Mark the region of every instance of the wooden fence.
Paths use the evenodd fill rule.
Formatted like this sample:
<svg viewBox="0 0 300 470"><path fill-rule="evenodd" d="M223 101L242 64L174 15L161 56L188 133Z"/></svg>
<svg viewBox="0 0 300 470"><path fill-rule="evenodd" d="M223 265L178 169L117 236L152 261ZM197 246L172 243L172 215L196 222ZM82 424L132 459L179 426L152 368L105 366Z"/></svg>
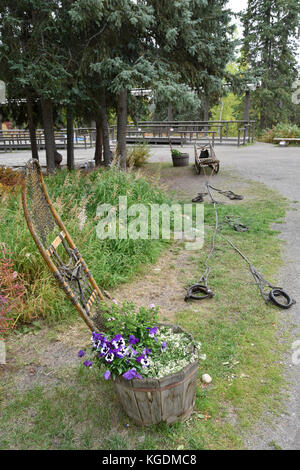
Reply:
<svg viewBox="0 0 300 470"><path fill-rule="evenodd" d="M132 144L145 142L151 144L169 144L170 140L172 144L182 145L186 143L204 142L211 141L212 145L235 145L240 146L254 141L255 127L255 121L169 121L153 122L150 121L127 125L127 143ZM23 149L31 149L29 130L17 129L11 129L9 130L0 130L0 150L5 152ZM89 148L94 147L96 138L96 128L74 128L74 146L77 148ZM55 132L56 149L66 149L67 145L67 136L66 129L61 129ZM37 145L39 150L45 148L45 138L43 129L38 129L36 133L37 135ZM115 144L117 132L115 125L109 128L110 136L110 140Z"/></svg>

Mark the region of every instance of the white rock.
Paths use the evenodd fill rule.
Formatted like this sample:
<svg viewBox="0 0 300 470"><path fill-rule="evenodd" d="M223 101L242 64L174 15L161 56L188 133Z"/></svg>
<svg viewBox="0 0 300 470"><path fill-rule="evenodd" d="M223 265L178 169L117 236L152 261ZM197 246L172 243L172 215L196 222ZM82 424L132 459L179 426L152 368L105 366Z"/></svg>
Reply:
<svg viewBox="0 0 300 470"><path fill-rule="evenodd" d="M208 384L212 382L212 379L210 375L208 374L203 374L202 377L202 382L206 383Z"/></svg>

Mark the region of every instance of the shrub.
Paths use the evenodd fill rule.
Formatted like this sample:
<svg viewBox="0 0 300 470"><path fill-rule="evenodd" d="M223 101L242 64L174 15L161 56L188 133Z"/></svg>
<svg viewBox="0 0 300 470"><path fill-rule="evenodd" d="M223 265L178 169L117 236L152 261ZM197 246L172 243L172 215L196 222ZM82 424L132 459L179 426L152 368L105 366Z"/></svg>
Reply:
<svg viewBox="0 0 300 470"><path fill-rule="evenodd" d="M171 149L171 155L175 157L181 157L182 155L183 154L179 151L175 149Z"/></svg>
<svg viewBox="0 0 300 470"><path fill-rule="evenodd" d="M267 129L263 131L262 135L260 140L267 143L272 143L274 138L276 137L289 138L300 138L300 128L296 126L298 125L287 123L279 123L271 129Z"/></svg>
<svg viewBox="0 0 300 470"><path fill-rule="evenodd" d="M0 246L0 335L3 334L13 327L13 321L16 317L21 316L24 308L24 304L23 300L26 290L24 282L21 275L14 270L14 262L9 258L4 245Z"/></svg>
<svg viewBox="0 0 300 470"><path fill-rule="evenodd" d="M144 143L142 144L137 144L132 147L128 148L127 151L126 163L128 167L136 167L138 168L142 166L146 163L150 156L150 149L148 145Z"/></svg>
<svg viewBox="0 0 300 470"><path fill-rule="evenodd" d="M11 187L13 188L21 185L23 178L22 174L9 168L4 167L0 167L0 185L2 186Z"/></svg>

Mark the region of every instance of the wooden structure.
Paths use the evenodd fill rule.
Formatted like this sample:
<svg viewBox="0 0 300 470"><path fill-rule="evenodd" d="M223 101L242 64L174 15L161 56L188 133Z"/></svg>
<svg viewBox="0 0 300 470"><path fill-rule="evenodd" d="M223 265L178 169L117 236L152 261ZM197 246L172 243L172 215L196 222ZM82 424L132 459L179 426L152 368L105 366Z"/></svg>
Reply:
<svg viewBox="0 0 300 470"><path fill-rule="evenodd" d="M30 135L28 130L22 129L6 129L4 130L0 130L0 150L7 152L11 152L15 150L27 149L31 149ZM74 147L83 148L94 147L95 141L96 129L90 128L74 128ZM66 129L62 129L54 133L56 148L59 149L67 149L67 133ZM38 150L45 149L45 137L43 129L36 129L36 137Z"/></svg>
<svg viewBox="0 0 300 470"><path fill-rule="evenodd" d="M126 380L122 377L118 377L115 381L115 388L120 401L127 414L139 425L147 426L163 422L170 424L180 419L184 420L189 418L193 410L196 396L196 387L198 367L198 359L196 362L189 364L179 372L157 379L149 378ZM183 332L187 334L180 326L170 326L175 333ZM191 355L195 350L194 345L191 350Z"/></svg>
<svg viewBox="0 0 300 470"><path fill-rule="evenodd" d="M200 174L203 168L210 167L216 175L219 171L219 167L220 161L216 157L213 147L210 143L201 146L194 144L195 163L195 167L197 174Z"/></svg>
<svg viewBox="0 0 300 470"><path fill-rule="evenodd" d="M287 146L290 143L298 143L300 142L300 138L273 138L273 141L276 142L284 142Z"/></svg>
<svg viewBox="0 0 300 470"><path fill-rule="evenodd" d="M52 204L46 189L40 166L37 160L32 159L27 163L25 171L25 178L22 191L22 200L25 218L31 234L37 247L59 285L64 291L75 307L91 331L104 331L104 324L101 314L103 295L96 283L84 260Z"/></svg>
<svg viewBox="0 0 300 470"><path fill-rule="evenodd" d="M154 144L167 144L170 140L175 144L181 144L206 141L209 136L213 146L217 145L243 145L249 143L254 142L255 128L255 120L245 121L241 120L229 121L224 121L145 121L134 124L127 125L127 143L135 143L144 142ZM110 136L113 141L116 137L116 126L110 127Z"/></svg>
<svg viewBox="0 0 300 470"><path fill-rule="evenodd" d="M213 147L216 145L236 145L241 146L254 141L255 125L255 121L145 121L134 124L128 124L127 129L126 140L128 144L146 143L149 144L169 144L170 140L175 145L181 145L189 143L204 142L209 138ZM20 149L31 149L29 131L24 129L7 129L5 130L0 130L0 151L9 152ZM96 129L92 127L88 128L74 128L74 146L78 148L90 148L95 146L96 138ZM66 129L61 129L55 132L55 140L57 149L67 149L67 133ZM36 132L37 138L37 145L39 150L45 148L45 142L44 131L38 128ZM117 135L116 126L109 127L110 140L114 143Z"/></svg>

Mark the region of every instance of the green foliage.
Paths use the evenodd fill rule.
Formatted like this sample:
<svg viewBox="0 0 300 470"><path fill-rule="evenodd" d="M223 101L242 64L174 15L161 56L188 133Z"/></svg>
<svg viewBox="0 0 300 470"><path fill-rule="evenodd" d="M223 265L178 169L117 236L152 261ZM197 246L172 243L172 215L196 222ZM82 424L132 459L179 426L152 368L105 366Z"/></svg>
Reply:
<svg viewBox="0 0 300 470"><path fill-rule="evenodd" d="M103 314L106 321L107 329L103 334L97 333L93 333L93 344L88 355L91 360L96 363L98 367L109 371L113 378L122 375L133 368L140 376L144 375L143 367L143 363L137 360L138 356L148 361L147 356L151 354L162 354L161 349L161 343L156 340L154 333L151 334L153 327L156 334L158 322L158 309L153 306L149 308L141 307L137 310L136 306L132 303L124 302L120 308L117 304L112 304L110 308ZM110 348L112 354L109 361L105 355ZM105 354L100 357L102 347L105 347Z"/></svg>
<svg viewBox="0 0 300 470"><path fill-rule="evenodd" d="M275 126L274 125L271 129L267 129L263 131L260 138L263 142L272 143L273 143L273 139L277 137L288 138L300 138L300 128L296 125L289 123L280 123Z"/></svg>
<svg viewBox="0 0 300 470"><path fill-rule="evenodd" d="M244 34L241 62L245 69L249 68L249 72L253 74L259 70L260 85L252 95L252 105L260 120L260 128L264 129L277 123L289 120L293 111L292 100L292 85L297 76L297 68L296 57L298 44L296 38L299 21L300 5L298 0L285 0L278 2L271 0L253 0L248 3L248 9L241 15L244 28Z"/></svg>
<svg viewBox="0 0 300 470"><path fill-rule="evenodd" d="M34 97L51 98L56 104L72 106L79 118L95 118L99 110L99 103L104 106L101 99L105 94L107 107L115 108L119 92L137 87L151 87L155 92L155 100L163 105L171 103L181 115L188 109L196 114L200 106L199 97L190 89L203 90L216 95L220 92L223 76L228 76L225 67L233 51L234 42L231 37L233 27L230 23L231 16L224 0L213 3L214 15L211 15L211 5L205 0L188 0L168 3L155 0L142 1L118 0L107 1L97 0L63 0L59 2L52 0L20 0L17 5L13 0L0 0L1 21L0 32L2 40L0 46L0 77L9 82L9 94L13 97L26 97L28 92ZM144 115L143 105L138 98L130 96L129 106L132 116Z"/></svg>
<svg viewBox="0 0 300 470"><path fill-rule="evenodd" d="M171 155L175 157L180 157L182 156L182 152L181 152L176 149L171 149Z"/></svg>
<svg viewBox="0 0 300 470"><path fill-rule="evenodd" d="M142 144L137 144L131 147L127 148L127 157L126 161L127 167L134 167L139 168L146 164L148 159L150 158L150 149L148 145L144 143Z"/></svg>
<svg viewBox="0 0 300 470"><path fill-rule="evenodd" d="M152 328L158 324L158 308L154 306L154 305L148 308L144 307L137 309L135 305L131 302L124 302L121 307L116 304L118 303L113 303L110 308L104 313L104 317L106 320L107 333L112 337L121 333L126 336L133 335L143 341L149 336L149 332L145 331L147 327Z"/></svg>

